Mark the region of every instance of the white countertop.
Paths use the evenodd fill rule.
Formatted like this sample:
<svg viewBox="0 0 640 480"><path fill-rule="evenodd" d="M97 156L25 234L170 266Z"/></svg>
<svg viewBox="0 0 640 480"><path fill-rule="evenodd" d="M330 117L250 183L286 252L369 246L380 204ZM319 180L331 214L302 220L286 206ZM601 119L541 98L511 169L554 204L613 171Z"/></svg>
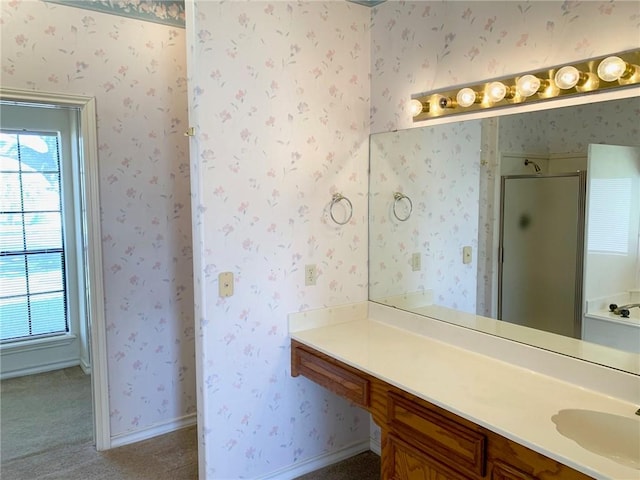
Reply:
<svg viewBox="0 0 640 480"><path fill-rule="evenodd" d="M563 409L581 409L602 412L628 418L630 422L637 422L640 437L640 417L633 415L638 405L525 368L515 366L492 357L461 348L391 324L387 317L383 322L374 318L377 314L362 313L362 308L356 308L357 314L341 318L332 311L329 319L319 316L307 317L292 330L292 338L299 341L369 374L584 473L599 479L640 479L640 470L626 466L584 448L574 441L558 433L552 417ZM394 314L390 310L385 316ZM418 319L425 322L431 319Z"/></svg>
<svg viewBox="0 0 640 480"><path fill-rule="evenodd" d="M431 299L430 290L424 295L412 294L409 299L395 297L384 299L380 303L464 327L471 328L478 331L549 350L573 357L597 363L604 363L610 367L640 375L640 355L629 351L591 342L586 342L573 338L486 317L430 303ZM631 318L624 319L605 310L599 310L586 315L601 321L609 321L628 326L640 327L640 308L631 310ZM636 332L628 332L640 341L640 329ZM591 301L590 306L596 303Z"/></svg>

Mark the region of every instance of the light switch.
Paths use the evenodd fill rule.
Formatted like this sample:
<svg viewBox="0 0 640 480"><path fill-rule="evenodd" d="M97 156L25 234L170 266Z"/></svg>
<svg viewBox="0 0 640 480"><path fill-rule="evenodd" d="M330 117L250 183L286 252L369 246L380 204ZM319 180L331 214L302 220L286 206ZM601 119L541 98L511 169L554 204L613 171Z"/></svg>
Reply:
<svg viewBox="0 0 640 480"><path fill-rule="evenodd" d="M218 277L219 287L219 297L229 297L233 295L234 291L234 277L232 272L221 272Z"/></svg>
<svg viewBox="0 0 640 480"><path fill-rule="evenodd" d="M470 264L472 261L472 247L470 246L467 246L463 247L463 263L466 264Z"/></svg>
<svg viewBox="0 0 640 480"><path fill-rule="evenodd" d="M418 252L412 254L411 261L412 271L420 271L421 269L421 254Z"/></svg>

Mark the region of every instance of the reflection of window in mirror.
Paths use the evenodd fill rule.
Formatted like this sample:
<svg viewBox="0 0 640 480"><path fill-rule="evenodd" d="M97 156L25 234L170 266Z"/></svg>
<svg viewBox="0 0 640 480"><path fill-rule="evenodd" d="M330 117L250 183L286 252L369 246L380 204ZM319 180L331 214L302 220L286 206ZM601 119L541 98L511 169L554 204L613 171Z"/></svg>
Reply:
<svg viewBox="0 0 640 480"><path fill-rule="evenodd" d="M590 252L596 252L627 255L629 251L629 244L631 196L632 184L631 178L597 178L591 180L589 188L590 194L588 241L587 245Z"/></svg>
<svg viewBox="0 0 640 480"><path fill-rule="evenodd" d="M575 328L584 342L573 338L564 339L543 329L524 329L519 325L491 320L498 315L499 263L504 256L499 247L501 176L520 176L538 179L532 181L545 186L547 178L572 176L578 171L585 173L587 186L584 213L565 223L585 222L585 233L575 242L581 247L573 279L582 278L582 302L566 294L578 317L584 317L588 307L608 315L608 303L631 303L629 296L640 294L639 243L640 147L636 146L640 96L498 116L488 119L429 124L419 128L374 134L371 138L370 160L369 293L371 300L432 317L639 374L637 344L632 348L617 340L637 338L638 330L631 335L621 332L611 321L600 330ZM523 301L546 302L536 282L545 282L559 290L567 285L555 262L542 273L549 273L549 281L533 275ZM412 198L415 210L407 222L394 222L389 200L392 192L401 189ZM567 192L562 188L558 195L543 195L533 204L546 206L544 212L559 210L558 205L569 205L558 196ZM536 244L547 246L546 255L563 257L557 242L549 242L549 234ZM463 264L462 248L468 245L475 247L472 264ZM531 165L524 165L525 159L534 160L542 168L538 176ZM538 263L540 257L527 250L521 255ZM412 261L414 255L422 259L418 270ZM581 290L577 284L567 288L572 292Z"/></svg>

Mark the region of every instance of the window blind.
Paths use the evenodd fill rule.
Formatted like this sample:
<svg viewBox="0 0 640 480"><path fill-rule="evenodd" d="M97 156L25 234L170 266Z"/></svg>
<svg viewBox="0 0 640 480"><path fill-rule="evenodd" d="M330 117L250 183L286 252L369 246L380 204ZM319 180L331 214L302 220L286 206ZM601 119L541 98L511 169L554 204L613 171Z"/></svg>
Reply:
<svg viewBox="0 0 640 480"><path fill-rule="evenodd" d="M65 256L63 238L61 174L59 143L59 134L54 133L1 131L0 139L0 342L12 341L69 332L65 272Z"/></svg>
<svg viewBox="0 0 640 480"><path fill-rule="evenodd" d="M631 207L631 200L632 182L631 178L597 178L590 181L588 224L588 251L605 253L626 255L629 251L629 246Z"/></svg>

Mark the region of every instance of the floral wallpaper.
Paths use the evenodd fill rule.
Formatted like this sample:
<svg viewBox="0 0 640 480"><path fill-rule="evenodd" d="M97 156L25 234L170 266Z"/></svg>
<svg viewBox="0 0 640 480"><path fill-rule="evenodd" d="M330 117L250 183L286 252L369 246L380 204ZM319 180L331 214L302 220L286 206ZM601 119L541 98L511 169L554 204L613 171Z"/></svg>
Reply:
<svg viewBox="0 0 640 480"><path fill-rule="evenodd" d="M365 413L307 380L290 378L287 327L287 313L367 299L367 197L368 133L413 127L405 108L413 93L637 47L638 10L636 2L385 2L371 9L348 2L187 2L187 35L180 29L38 1L1 0L2 81L5 86L97 96L104 260L112 434L117 435L187 416L195 410L193 343L195 336L201 478L255 478L368 439L370 427ZM332 193L340 192L352 201L355 215L346 226L335 225L327 215ZM223 271L235 273L235 296L219 299L217 277ZM186 130L186 100L197 135L191 139L191 198ZM318 285L305 288L303 272L307 263L318 265ZM442 191L465 198L456 184ZM185 42L189 59L189 89L184 58ZM192 281L191 226L194 242ZM491 138L482 142L495 152Z"/></svg>
<svg viewBox="0 0 640 480"><path fill-rule="evenodd" d="M372 133L413 127L407 104L413 94L534 70L563 63L637 48L640 10L636 1L559 1L522 2L482 1L409 2L388 1L372 9L372 46L371 73Z"/></svg>
<svg viewBox="0 0 640 480"><path fill-rule="evenodd" d="M553 63L630 48L637 23L632 6L616 2L586 3L420 2L386 2L371 10L341 2L195 2L187 5L190 65L190 115L198 133L192 140L192 159L197 335L202 478L252 478L285 468L367 437L361 413L307 380L289 378L285 313L361 300L366 296L366 137L371 129L362 112L370 97L373 132L413 126L403 109L411 93ZM326 214L331 194L339 191L354 201L354 219L344 227L333 225ZM217 297L217 275L226 270L236 275L236 295L225 300ZM317 287L303 287L302 271L306 263L318 263L320 275ZM616 24L622 34L590 41L585 33ZM484 160L497 150L494 138L482 138ZM455 185L443 190L461 198L462 208L475 209ZM379 439L378 429L372 426L373 441ZM392 189L410 187L390 181ZM467 164L469 178L478 174Z"/></svg>
<svg viewBox="0 0 640 480"><path fill-rule="evenodd" d="M499 149L503 152L514 152L539 153L549 155L555 155L567 153L586 154L589 143L603 143L615 145L640 144L640 98L607 101L543 111L512 115L501 118L499 122Z"/></svg>
<svg viewBox="0 0 640 480"><path fill-rule="evenodd" d="M117 3L110 0L42 0L50 3L54 3L123 16L131 18L184 28L185 27L184 6L184 0L177 1L163 0L119 0Z"/></svg>
<svg viewBox="0 0 640 480"><path fill-rule="evenodd" d="M291 378L287 315L292 312L367 300L367 174L369 118L369 8L345 2L197 2L187 5L187 21L190 81L190 122L197 130L191 143L197 336L199 377L200 478L221 479L256 478L369 439L368 414L304 378ZM340 192L353 203L353 219L342 227L331 221L328 210L333 193ZM218 297L218 274L227 270L235 275L235 293L231 298ZM318 277L316 286L304 286L304 265L317 264Z"/></svg>
<svg viewBox="0 0 640 480"><path fill-rule="evenodd" d="M191 231L188 144L183 133L187 125L185 31L165 26L37 1L2 1L1 5L2 85L7 87L95 96L97 104L103 261L106 313L109 393L112 437L177 420L196 412Z"/></svg>
<svg viewBox="0 0 640 480"><path fill-rule="evenodd" d="M637 2L614 1L564 1L505 2L497 1L447 1L443 2L421 1L388 1L371 9L371 133L426 126L413 123L407 105L412 94L538 69L547 66L637 48L640 13ZM493 124L492 128L483 129L481 159L485 164L480 172L481 185L492 184L499 175L494 159L498 149L495 133L498 125ZM478 283L477 309L491 311L487 282L492 272L486 256L496 239L488 237L487 243L478 244L478 261L487 276ZM487 189L490 194L479 199L480 229L494 231L485 218L499 199L492 196L493 189ZM379 429L372 423L372 438L379 443ZM574 132L567 130L561 138L571 139ZM464 207L474 210L476 206L469 204ZM580 124L574 124L577 131L581 129Z"/></svg>
<svg viewBox="0 0 640 480"><path fill-rule="evenodd" d="M478 204L480 167L481 121L477 120L373 135L371 139L370 166L370 264L370 299L398 296L408 292L433 291L433 303L473 313L476 311L476 288L477 254L472 254L472 263L462 264L463 246L471 246L474 253L478 250ZM393 193L399 191L408 196L414 205L408 220L400 221L393 213ZM396 204L396 212L400 218L409 213L401 199ZM421 257L421 268L414 272L411 263L413 253Z"/></svg>

